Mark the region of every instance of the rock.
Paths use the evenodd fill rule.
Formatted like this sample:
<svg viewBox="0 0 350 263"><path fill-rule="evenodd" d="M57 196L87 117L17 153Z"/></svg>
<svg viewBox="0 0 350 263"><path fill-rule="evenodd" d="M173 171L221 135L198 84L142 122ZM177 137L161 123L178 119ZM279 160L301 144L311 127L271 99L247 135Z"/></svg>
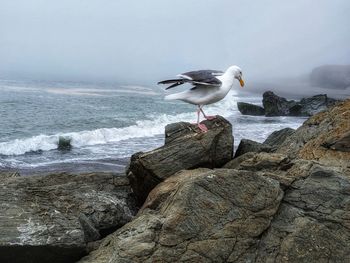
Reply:
<svg viewBox="0 0 350 263"><path fill-rule="evenodd" d="M131 158L130 164L127 173L132 188L138 200L138 204L142 205L148 194L155 186L177 172L184 169L193 169L199 167L204 167L213 168L220 167L232 159L233 149L233 145L232 126L228 121L218 115L215 120L202 122L210 129L205 133L200 133L196 125L182 122L169 125L166 128L166 132L165 145L152 151L144 153L142 152L134 154Z"/></svg>
<svg viewBox="0 0 350 263"><path fill-rule="evenodd" d="M286 155L274 153L266 153L263 152L259 153L253 153L242 155L241 159L238 161L234 159L226 164L224 167L225 168L240 170L258 171L262 171L266 170L271 171L278 169L286 170L290 168L289 164L290 160ZM287 164L287 168L283 168L286 166Z"/></svg>
<svg viewBox="0 0 350 263"><path fill-rule="evenodd" d="M324 143L322 144L321 145L327 148L334 150L346 152L350 152L350 132L348 132L340 136L340 138L333 138L328 140Z"/></svg>
<svg viewBox="0 0 350 263"><path fill-rule="evenodd" d="M61 262L74 262L86 254L85 250L87 243L102 237L128 222L132 219L135 212L131 191L127 178L110 174L85 174L77 175L62 173L40 176L11 177L0 181L0 262L48 262L52 263Z"/></svg>
<svg viewBox="0 0 350 263"><path fill-rule="evenodd" d="M265 111L263 107L256 105L248 103L242 102L237 102L238 110L244 115L262 116L265 114Z"/></svg>
<svg viewBox="0 0 350 263"><path fill-rule="evenodd" d="M273 147L277 147L283 143L287 137L288 137L295 132L295 130L291 128L285 128L280 130L272 132L263 143L265 145L267 145Z"/></svg>
<svg viewBox="0 0 350 263"><path fill-rule="evenodd" d="M267 145L265 145L261 143L256 142L252 140L246 139L242 139L236 151L234 158L238 158L237 157L249 152L269 152L271 151L271 147Z"/></svg>
<svg viewBox="0 0 350 263"><path fill-rule="evenodd" d="M329 139L340 138L349 132L350 128L350 98L325 111L317 114L311 117L279 146L277 148L278 153L288 154L292 158L299 158L318 161L326 165L335 166L349 166L350 160L350 154L349 152L323 147L329 143Z"/></svg>
<svg viewBox="0 0 350 263"><path fill-rule="evenodd" d="M247 262L249 258L254 257L254 253L259 244L259 240L270 224L272 217L278 209L283 194L278 182L267 177L257 175L253 172L224 169L211 170L207 169L199 169L188 171L183 171L167 179L153 190L135 220L129 223L111 235L104 239L99 248L80 261L81 263L96 262L210 262Z"/></svg>
<svg viewBox="0 0 350 263"><path fill-rule="evenodd" d="M265 111L265 115L268 116L286 116L290 115L290 108L295 107L297 103L294 101L288 101L284 98L278 96L271 91L268 91L263 93L263 104Z"/></svg>
<svg viewBox="0 0 350 263"><path fill-rule="evenodd" d="M67 151L71 150L72 147L71 142L71 138L67 137L64 137L60 136L59 139L58 144L58 148L56 149L63 151Z"/></svg>
<svg viewBox="0 0 350 263"><path fill-rule="evenodd" d="M334 105L340 101L330 98L328 98L326 94L315 95L315 96L308 98L304 98L299 102L292 100L288 101L287 99L278 96L270 91L268 91L263 94L263 103L265 111L265 116L311 116L315 114L325 110Z"/></svg>
<svg viewBox="0 0 350 263"><path fill-rule="evenodd" d="M331 98L328 98L326 94L320 94L322 95L318 95L308 98L303 98L300 102L300 114L294 115L297 116L311 116L315 114L325 110L329 107L335 105L335 103L339 101Z"/></svg>
<svg viewBox="0 0 350 263"><path fill-rule="evenodd" d="M268 230L264 233L260 242L259 248L256 252L257 257L254 262L350 262L350 230L349 226L350 214L350 196L348 192L350 185L349 177L350 173L346 174L318 165L314 165L309 171L307 177L295 181L286 193L279 209Z"/></svg>
<svg viewBox="0 0 350 263"><path fill-rule="evenodd" d="M20 177L20 174L16 171L0 171L0 180L5 180L9 178Z"/></svg>
<svg viewBox="0 0 350 263"><path fill-rule="evenodd" d="M325 65L316 68L312 71L310 75L311 83L315 86L319 86L324 88L328 88L345 89L350 86L350 65Z"/></svg>

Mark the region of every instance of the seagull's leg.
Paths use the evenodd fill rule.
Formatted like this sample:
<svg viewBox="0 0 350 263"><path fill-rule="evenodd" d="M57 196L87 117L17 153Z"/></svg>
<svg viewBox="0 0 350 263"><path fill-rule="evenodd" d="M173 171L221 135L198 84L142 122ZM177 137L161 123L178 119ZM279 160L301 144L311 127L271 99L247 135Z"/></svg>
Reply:
<svg viewBox="0 0 350 263"><path fill-rule="evenodd" d="M209 116L205 114L202 108L204 106L199 106L199 108L203 115L205 119L210 120L212 120L216 118L216 116Z"/></svg>
<svg viewBox="0 0 350 263"><path fill-rule="evenodd" d="M206 125L200 123L200 116L201 108L198 104L197 115L197 125L199 129L203 132L207 132L208 131L208 127L207 129Z"/></svg>

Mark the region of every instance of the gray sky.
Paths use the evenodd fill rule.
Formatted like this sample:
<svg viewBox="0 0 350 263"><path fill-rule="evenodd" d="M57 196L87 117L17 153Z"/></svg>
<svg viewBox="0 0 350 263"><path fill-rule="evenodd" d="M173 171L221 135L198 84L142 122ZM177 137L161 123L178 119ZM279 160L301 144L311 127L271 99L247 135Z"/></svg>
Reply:
<svg viewBox="0 0 350 263"><path fill-rule="evenodd" d="M148 84L187 70L204 68L223 69L233 64L241 66L246 78L255 79L289 76L307 73L312 67L324 64L350 64L350 0L295 0L291 1L269 0L256 1L238 0L178 0L174 1L154 0L141 1L129 0L61 0L57 1L37 0L0 0L0 78L14 79L19 78L53 80L92 81L111 81L130 84Z"/></svg>

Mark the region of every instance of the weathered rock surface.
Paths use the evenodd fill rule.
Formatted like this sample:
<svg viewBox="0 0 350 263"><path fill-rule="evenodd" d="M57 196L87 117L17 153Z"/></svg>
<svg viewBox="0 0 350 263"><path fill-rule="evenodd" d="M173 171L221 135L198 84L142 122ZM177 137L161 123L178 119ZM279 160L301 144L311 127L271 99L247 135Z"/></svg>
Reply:
<svg viewBox="0 0 350 263"><path fill-rule="evenodd" d="M321 95L316 95L312 97L308 98L303 98L300 102L300 113L296 115L298 116L311 116L323 111L332 106L338 101L334 99L330 98L328 98L326 94L319 94Z"/></svg>
<svg viewBox="0 0 350 263"><path fill-rule="evenodd" d="M269 152L271 151L271 147L268 145L263 144L252 140L246 139L242 139L235 153L235 154L234 158L238 158L237 157L249 152Z"/></svg>
<svg viewBox="0 0 350 263"><path fill-rule="evenodd" d="M210 129L205 133L199 132L197 126L189 123L182 122L173 124L166 126L166 132L165 145L152 151L144 153L142 152L134 154L131 159L127 174L134 193L137 196L139 205L142 205L148 194L156 185L177 172L184 169L192 169L202 167L214 168L223 166L227 162L232 159L233 151L233 145L232 126L228 121L218 115L215 120L202 122Z"/></svg>
<svg viewBox="0 0 350 263"><path fill-rule="evenodd" d="M294 101L289 101L286 99L278 96L271 91L268 91L263 93L263 104L265 111L265 115L268 116L286 116L290 115L290 108L295 107L297 103Z"/></svg>
<svg viewBox="0 0 350 263"><path fill-rule="evenodd" d="M309 170L306 178L295 181L290 188L285 191L285 195L278 212L272 222L269 228L263 235L258 248L256 262L350 262L350 230L349 226L350 218L350 197L349 193L350 185L350 173L345 174L322 166L315 165Z"/></svg>
<svg viewBox="0 0 350 263"><path fill-rule="evenodd" d="M313 161L297 160L292 162L281 154L255 153L248 153L249 157L233 169L218 169L214 170L202 169L183 171L167 179L153 190L135 220L129 223L103 240L99 248L79 262L85 263L122 262L332 262L346 262L350 260L350 230L349 226L350 212L350 170L333 167L326 167Z"/></svg>
<svg viewBox="0 0 350 263"><path fill-rule="evenodd" d="M342 135L338 137L340 138L332 138L328 140L323 144L321 145L323 146L330 149L339 151L350 152L350 131Z"/></svg>
<svg viewBox="0 0 350 263"><path fill-rule="evenodd" d="M68 151L72 149L71 140L71 138L67 137L60 136L59 138L58 145L57 149L61 151Z"/></svg>
<svg viewBox="0 0 350 263"><path fill-rule="evenodd" d="M132 219L135 212L132 207L135 207L131 194L131 190L127 178L108 174L87 174L75 175L63 173L42 176L8 177L0 181L0 262L74 262L86 253L85 248L88 242L96 240L128 222Z"/></svg>
<svg viewBox="0 0 350 263"><path fill-rule="evenodd" d="M184 171L167 179L153 190L139 213L136 219L106 238L98 249L82 260L80 262L183 262L226 262L243 261L253 256L259 244L260 237L268 227L279 206L283 193L277 181L266 177L257 175L253 172L224 169L210 170L204 168L191 171Z"/></svg>
<svg viewBox="0 0 350 263"><path fill-rule="evenodd" d="M265 114L265 111L263 107L256 105L248 103L242 102L237 102L237 106L239 111L244 115L262 116Z"/></svg>
<svg viewBox="0 0 350 263"><path fill-rule="evenodd" d="M337 166L350 166L350 152L325 147L323 146L328 144L330 139L333 141L346 139L347 134L350 130L350 99L348 99L343 102L339 103L334 107L324 112L319 113L311 117L278 147L277 152L287 154L293 158L297 157L309 160L314 160L322 162L326 165Z"/></svg>
<svg viewBox="0 0 350 263"><path fill-rule="evenodd" d="M334 105L340 101L330 98L328 98L326 94L322 94L313 96L308 98L304 98L300 101L288 100L282 97L278 96L270 91L268 91L263 94L263 103L266 116L311 116L315 114L323 111Z"/></svg>
<svg viewBox="0 0 350 263"><path fill-rule="evenodd" d="M297 131L282 131L271 136L267 143L277 151L272 153L260 152L248 152L226 163L223 168L213 170L201 168L193 170L181 171L165 180L152 190L143 206L135 219L104 239L99 247L79 262L83 263L150 262L344 262L350 261L350 153L342 150L347 141L350 123L350 99L324 112L317 114L304 123ZM335 148L338 142L342 147ZM330 147L325 147L326 141Z"/></svg>
<svg viewBox="0 0 350 263"><path fill-rule="evenodd" d="M275 148L282 144L286 139L287 138L295 132L295 130L291 128L285 128L271 133L263 143L265 145L267 145Z"/></svg>

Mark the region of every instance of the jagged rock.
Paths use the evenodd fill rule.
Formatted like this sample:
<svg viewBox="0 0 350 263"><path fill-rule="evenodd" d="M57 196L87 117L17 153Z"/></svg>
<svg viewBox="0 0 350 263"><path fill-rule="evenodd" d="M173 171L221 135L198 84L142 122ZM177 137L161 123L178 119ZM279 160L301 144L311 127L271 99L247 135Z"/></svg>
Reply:
<svg viewBox="0 0 350 263"><path fill-rule="evenodd" d="M287 137L288 137L295 132L295 130L291 128L285 128L271 133L263 143L265 145L267 145L273 147L277 147L283 143Z"/></svg>
<svg viewBox="0 0 350 263"><path fill-rule="evenodd" d="M237 157L249 152L269 152L271 151L271 147L267 145L261 144L263 143L256 142L252 140L246 139L242 139L235 153L235 154L234 158L238 158Z"/></svg>
<svg viewBox="0 0 350 263"><path fill-rule="evenodd" d="M263 104L265 111L265 115L268 116L286 116L290 115L290 108L295 107L297 103L294 101L289 101L282 97L280 97L275 94L271 91L268 91L263 93Z"/></svg>
<svg viewBox="0 0 350 263"><path fill-rule="evenodd" d="M85 174L77 175L62 173L42 176L31 176L7 178L0 181L0 262L47 262L51 263L62 262L74 262L86 254L85 248L88 242L93 241L101 237L130 221L133 217L135 210L134 202L131 196L131 190L127 178L110 174Z"/></svg>
<svg viewBox="0 0 350 263"><path fill-rule="evenodd" d="M300 102L300 114L294 115L297 116L310 116L315 115L315 114L325 110L329 107L333 106L339 100L331 99L333 98L328 98L326 94L319 94L321 95L316 95L312 97L308 98L303 98Z"/></svg>
<svg viewBox="0 0 350 263"><path fill-rule="evenodd" d="M242 102L237 102L238 110L244 115L262 116L265 114L265 111L263 107L256 105L248 103Z"/></svg>
<svg viewBox="0 0 350 263"><path fill-rule="evenodd" d="M198 169L189 171L183 171L167 179L156 187L150 194L135 220L129 223L105 239L101 244L99 248L80 261L81 263L124 262L228 262L244 261L253 256L261 236L268 227L272 218L279 206L282 196L282 191L277 181L251 172L222 169L211 170L205 169Z"/></svg>
<svg viewBox="0 0 350 263"><path fill-rule="evenodd" d="M350 131L350 98L325 111L317 114L311 117L279 146L277 148L277 152L287 154L292 158L296 157L311 160L316 160L326 165L335 166L349 166L350 156L350 152L342 151L334 149L329 149L323 146L328 144L330 138L340 138Z"/></svg>
<svg viewBox="0 0 350 263"><path fill-rule="evenodd" d="M270 227L263 235L256 253L257 257L254 262L350 262L350 230L349 226L350 214L350 197L349 192L350 186L349 173L345 174L319 165L314 165L308 172L307 177L295 181L292 185L286 192L278 212L272 222Z"/></svg>
<svg viewBox="0 0 350 263"><path fill-rule="evenodd" d="M199 132L197 126L192 124L183 122L171 124L166 127L166 134L165 145L152 151L144 153L142 152L134 154L131 159L127 174L134 193L138 199L138 204L142 205L148 194L155 186L170 176L183 169L193 169L199 167L204 167L213 168L220 167L232 159L233 149L233 145L232 126L228 121L218 115L215 120L203 122L209 128L209 132L203 133Z"/></svg>
<svg viewBox="0 0 350 263"><path fill-rule="evenodd" d="M80 261L81 263L150 262L315 262L346 262L350 260L350 232L349 228L350 198L348 191L350 187L350 170L333 167L326 167L311 161L297 160L286 170L279 168L279 164L287 161L281 154L253 153L255 160L260 159L260 164L249 171L245 170L249 165L238 167L243 170L219 169L214 170L202 169L183 171L159 184L150 194L136 219L103 240L99 248Z"/></svg>
<svg viewBox="0 0 350 263"><path fill-rule="evenodd" d="M0 180L5 179L16 177L18 177L21 175L16 171L0 171Z"/></svg>
<svg viewBox="0 0 350 263"><path fill-rule="evenodd" d="M261 152L259 153L247 154L243 155L239 161L235 159L225 164L224 168L234 169L241 170L258 171L267 170L271 171L277 169L284 169L285 170L290 168L289 164L290 160L286 155L274 153L269 153ZM287 164L287 168L282 168L286 166Z"/></svg>
<svg viewBox="0 0 350 263"><path fill-rule="evenodd" d="M276 180L280 183L283 189L289 187L295 180L299 178L303 178L307 176L307 172L313 164L313 162L304 160L293 160L289 159L286 155L274 153L254 153L250 152L232 160L226 164L223 168L253 171Z"/></svg>
<svg viewBox="0 0 350 263"><path fill-rule="evenodd" d="M288 101L287 99L278 96L270 91L268 91L263 94L263 103L265 111L265 116L311 116L315 114L325 110L334 105L340 101L330 98L328 98L326 94L322 94L307 98L303 98L299 103L293 100Z"/></svg>
<svg viewBox="0 0 350 263"><path fill-rule="evenodd" d="M348 132L343 135L340 136L340 138L333 138L328 140L324 143L321 145L323 146L330 149L339 151L350 152L350 132Z"/></svg>
<svg viewBox="0 0 350 263"><path fill-rule="evenodd" d="M71 142L71 138L67 137L64 137L60 136L59 139L58 144L58 148L56 149L63 151L67 151L71 150L72 147Z"/></svg>

